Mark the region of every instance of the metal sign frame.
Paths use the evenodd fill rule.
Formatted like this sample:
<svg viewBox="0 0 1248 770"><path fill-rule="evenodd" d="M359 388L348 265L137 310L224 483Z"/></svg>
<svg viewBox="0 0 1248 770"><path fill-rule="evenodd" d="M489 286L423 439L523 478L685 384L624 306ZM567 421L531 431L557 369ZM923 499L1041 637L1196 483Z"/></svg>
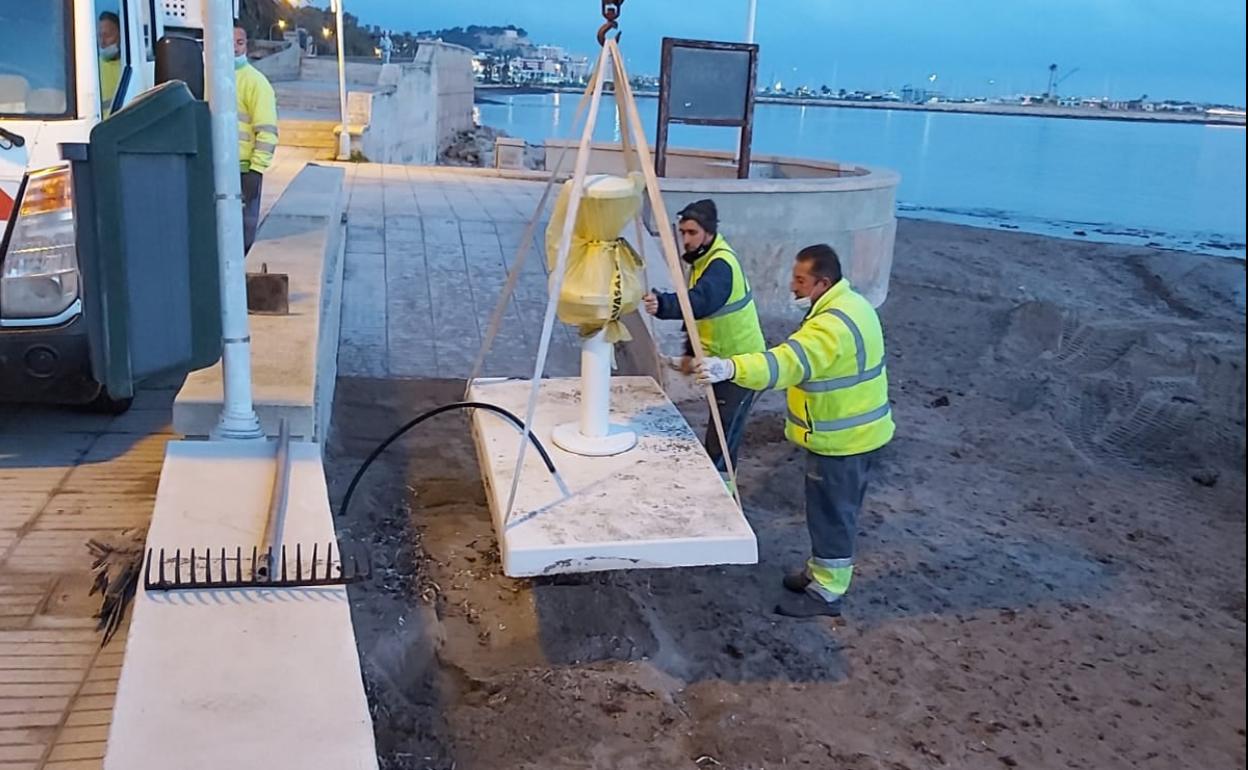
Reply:
<svg viewBox="0 0 1248 770"><path fill-rule="evenodd" d="M740 138L737 159L737 175L741 180L749 177L759 46L752 43L735 43L701 40L670 38L665 37L662 41L662 52L655 162L657 176L666 176L666 167L669 125L673 123L691 125L740 128ZM670 102L672 90L673 60L675 49L689 49L746 53L749 57L747 94L745 94L743 115L739 119L719 118L683 118L673 116Z"/></svg>

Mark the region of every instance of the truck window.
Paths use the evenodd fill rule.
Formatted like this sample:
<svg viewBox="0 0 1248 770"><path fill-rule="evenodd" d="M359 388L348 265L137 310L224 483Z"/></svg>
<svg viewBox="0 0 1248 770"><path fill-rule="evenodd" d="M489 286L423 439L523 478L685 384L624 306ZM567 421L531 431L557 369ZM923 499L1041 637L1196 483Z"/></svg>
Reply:
<svg viewBox="0 0 1248 770"><path fill-rule="evenodd" d="M40 2L0 2L0 117L28 117L53 118L72 117L74 106L72 0L44 0Z"/></svg>
<svg viewBox="0 0 1248 770"><path fill-rule="evenodd" d="M96 3L97 17L97 47L101 108L101 115L107 117L121 82L124 69L126 65L127 48L124 38L125 25L122 19L119 0L100 0Z"/></svg>

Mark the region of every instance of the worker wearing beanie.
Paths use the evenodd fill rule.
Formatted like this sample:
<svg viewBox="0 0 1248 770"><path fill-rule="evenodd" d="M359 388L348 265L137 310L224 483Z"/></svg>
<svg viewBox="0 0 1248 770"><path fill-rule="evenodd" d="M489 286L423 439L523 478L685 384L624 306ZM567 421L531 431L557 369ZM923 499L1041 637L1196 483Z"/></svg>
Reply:
<svg viewBox="0 0 1248 770"><path fill-rule="evenodd" d="M687 206L678 213L680 235L684 251L683 260L691 266L689 277L689 297L698 333L706 355L721 358L765 351L765 344L750 285L734 251L719 231L717 207L712 200L702 199ZM737 454L749 412L757 393L730 382L714 384L715 396L733 466L737 465ZM649 314L663 320L680 320L682 315L676 294L652 291L644 296L644 307ZM708 425L705 447L727 482L727 471L713 423ZM686 339L685 355L680 361L681 369L691 371L693 350Z"/></svg>

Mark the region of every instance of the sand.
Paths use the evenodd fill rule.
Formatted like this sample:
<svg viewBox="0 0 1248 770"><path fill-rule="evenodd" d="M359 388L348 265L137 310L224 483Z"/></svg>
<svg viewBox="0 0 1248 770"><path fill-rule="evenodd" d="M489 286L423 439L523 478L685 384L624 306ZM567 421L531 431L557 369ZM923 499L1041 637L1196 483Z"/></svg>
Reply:
<svg viewBox="0 0 1248 770"><path fill-rule="evenodd" d="M765 396L751 421L739 473L746 513L759 536L758 566L608 573L533 580L503 578L465 417L445 415L397 445L370 472L340 529L344 540L370 543L380 568L373 582L351 589L352 606L383 767L494 770L810 767L844 770L923 768L1241 768L1245 766L1244 266L1233 260L906 220L900 224L891 293L883 311L898 432L870 489L860 526L859 569L842 619L788 620L771 615L783 570L800 563L808 548L803 515L801 451L783 441L780 393ZM459 398L462 382L341 380L326 468L337 497L364 455L395 426L427 407ZM783 338L785 322L764 318L770 341ZM703 407L689 402L686 413L700 426Z"/></svg>

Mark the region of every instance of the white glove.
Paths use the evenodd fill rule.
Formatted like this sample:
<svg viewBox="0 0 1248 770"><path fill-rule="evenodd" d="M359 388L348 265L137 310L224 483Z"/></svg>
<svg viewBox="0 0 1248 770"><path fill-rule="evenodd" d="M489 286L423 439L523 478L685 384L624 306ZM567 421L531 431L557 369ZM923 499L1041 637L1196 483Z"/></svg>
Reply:
<svg viewBox="0 0 1248 770"><path fill-rule="evenodd" d="M735 374L735 366L731 359L723 359L711 357L707 357L697 363L695 367L695 375L699 384L714 384L732 379Z"/></svg>

